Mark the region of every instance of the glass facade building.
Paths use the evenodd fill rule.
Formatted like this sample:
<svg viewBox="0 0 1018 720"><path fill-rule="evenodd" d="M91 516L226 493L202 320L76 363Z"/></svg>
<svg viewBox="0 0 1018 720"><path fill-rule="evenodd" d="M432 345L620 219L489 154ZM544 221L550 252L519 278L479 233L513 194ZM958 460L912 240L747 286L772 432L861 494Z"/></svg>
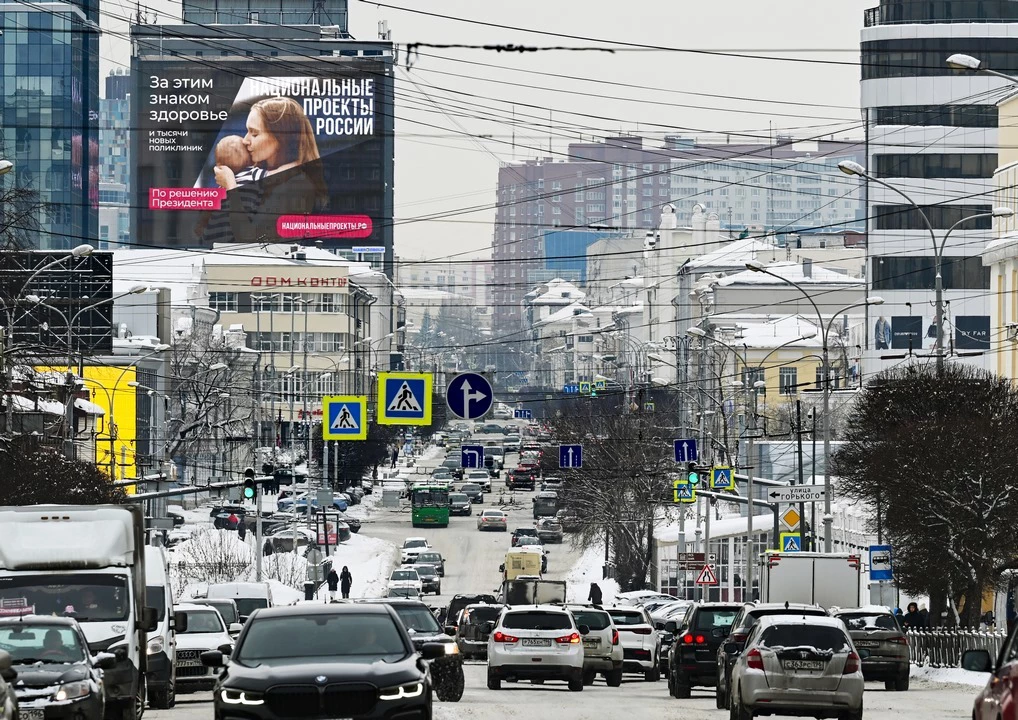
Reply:
<svg viewBox="0 0 1018 720"><path fill-rule="evenodd" d="M17 5L17 11L0 12L0 51L3 57L3 73L0 79L3 118L0 127L0 154L14 163L14 171L2 177L6 187L14 186L32 192L19 195L19 201L30 205L37 229L30 233L29 242L40 249L64 249L96 239L98 210L98 129L99 67L98 0L76 0L65 4Z"/></svg>

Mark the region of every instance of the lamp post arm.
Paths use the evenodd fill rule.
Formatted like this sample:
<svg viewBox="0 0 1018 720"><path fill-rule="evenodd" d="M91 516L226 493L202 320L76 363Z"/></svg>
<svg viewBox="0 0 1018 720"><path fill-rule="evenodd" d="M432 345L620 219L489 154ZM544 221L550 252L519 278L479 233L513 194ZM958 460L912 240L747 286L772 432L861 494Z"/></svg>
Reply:
<svg viewBox="0 0 1018 720"><path fill-rule="evenodd" d="M956 222L947 230L941 243L940 244L938 253L941 257L948 240L953 231L965 223L973 220L985 218L993 218L993 212L985 212L971 215L961 219Z"/></svg>
<svg viewBox="0 0 1018 720"><path fill-rule="evenodd" d="M805 298L813 308L821 325L823 324L823 316L818 306L807 291L798 283L775 273L769 270L765 267L760 267L757 271L771 276L797 289Z"/></svg>

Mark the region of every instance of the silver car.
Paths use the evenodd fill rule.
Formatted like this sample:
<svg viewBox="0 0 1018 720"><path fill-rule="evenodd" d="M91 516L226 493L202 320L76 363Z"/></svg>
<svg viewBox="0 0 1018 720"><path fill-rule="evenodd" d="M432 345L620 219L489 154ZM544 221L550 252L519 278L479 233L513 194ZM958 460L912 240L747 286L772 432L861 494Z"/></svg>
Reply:
<svg viewBox="0 0 1018 720"><path fill-rule="evenodd" d="M732 670L729 705L732 720L747 720L762 712L778 715L807 715L815 717L836 717L842 720L862 720L864 682L861 670L861 662L843 622L837 618L777 615L762 617L752 629L741 652L734 645L725 652L739 653Z"/></svg>

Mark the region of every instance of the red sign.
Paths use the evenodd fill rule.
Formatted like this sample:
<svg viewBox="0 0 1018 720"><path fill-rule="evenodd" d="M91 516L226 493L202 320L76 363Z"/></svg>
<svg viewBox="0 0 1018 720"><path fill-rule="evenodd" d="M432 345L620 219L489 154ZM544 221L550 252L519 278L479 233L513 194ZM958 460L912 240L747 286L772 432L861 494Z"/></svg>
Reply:
<svg viewBox="0 0 1018 720"><path fill-rule="evenodd" d="M711 565L705 564L696 580L696 584L703 585L717 585L718 583L717 575Z"/></svg>
<svg viewBox="0 0 1018 720"><path fill-rule="evenodd" d="M371 236L373 227L371 218L364 215L282 215L277 219L276 228L278 236L286 239L331 238L362 239Z"/></svg>
<svg viewBox="0 0 1018 720"><path fill-rule="evenodd" d="M256 287L346 287L349 280L345 277L322 278L310 277L255 276L250 279L250 285Z"/></svg>

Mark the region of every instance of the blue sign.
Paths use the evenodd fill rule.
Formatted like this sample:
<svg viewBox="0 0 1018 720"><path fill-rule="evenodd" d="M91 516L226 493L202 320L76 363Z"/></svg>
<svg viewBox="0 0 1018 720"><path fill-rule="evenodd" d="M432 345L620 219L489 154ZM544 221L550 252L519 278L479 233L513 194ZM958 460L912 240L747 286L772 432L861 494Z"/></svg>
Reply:
<svg viewBox="0 0 1018 720"><path fill-rule="evenodd" d="M888 545L874 545L869 547L869 555L870 577L871 581L889 581L893 579L892 564L892 548Z"/></svg>
<svg viewBox="0 0 1018 720"><path fill-rule="evenodd" d="M384 254L385 250L384 246L354 246L352 249L353 252L359 254Z"/></svg>
<svg viewBox="0 0 1018 720"><path fill-rule="evenodd" d="M431 423L431 403L432 377L430 373L384 372L378 374L378 411L377 420L378 424L427 425Z"/></svg>
<svg viewBox="0 0 1018 720"><path fill-rule="evenodd" d="M674 456L675 462L690 462L698 460L698 453L697 440L694 438L688 438L686 439L677 439L673 441L674 449Z"/></svg>
<svg viewBox="0 0 1018 720"><path fill-rule="evenodd" d="M695 486L688 482L684 482L680 480L673 481L673 502L679 502L690 503L696 500L696 493Z"/></svg>
<svg viewBox="0 0 1018 720"><path fill-rule="evenodd" d="M528 409L514 409L514 418L519 419L526 419L528 420L532 419L532 410Z"/></svg>
<svg viewBox="0 0 1018 720"><path fill-rule="evenodd" d="M780 533L779 538L780 536L781 552L802 552L801 541L801 536L797 533Z"/></svg>
<svg viewBox="0 0 1018 720"><path fill-rule="evenodd" d="M472 469L483 468L484 454L484 447L480 445L463 445L461 448L461 464L464 469Z"/></svg>
<svg viewBox="0 0 1018 720"><path fill-rule="evenodd" d="M446 401L451 412L458 417L468 420L479 419L488 413L493 404L494 394L490 383L484 376L477 373L463 373L458 375L448 384L446 392Z"/></svg>
<svg viewBox="0 0 1018 720"><path fill-rule="evenodd" d="M367 398L363 396L325 396L323 400L323 440L365 440L367 436L366 409Z"/></svg>
<svg viewBox="0 0 1018 720"><path fill-rule="evenodd" d="M559 468L582 468L582 446L578 444L574 445L559 445Z"/></svg>
<svg viewBox="0 0 1018 720"><path fill-rule="evenodd" d="M568 384L563 386L563 394L578 394L580 390L579 384Z"/></svg>
<svg viewBox="0 0 1018 720"><path fill-rule="evenodd" d="M717 466L712 468L711 475L710 485L712 489L733 489L734 487L731 467L727 466Z"/></svg>

